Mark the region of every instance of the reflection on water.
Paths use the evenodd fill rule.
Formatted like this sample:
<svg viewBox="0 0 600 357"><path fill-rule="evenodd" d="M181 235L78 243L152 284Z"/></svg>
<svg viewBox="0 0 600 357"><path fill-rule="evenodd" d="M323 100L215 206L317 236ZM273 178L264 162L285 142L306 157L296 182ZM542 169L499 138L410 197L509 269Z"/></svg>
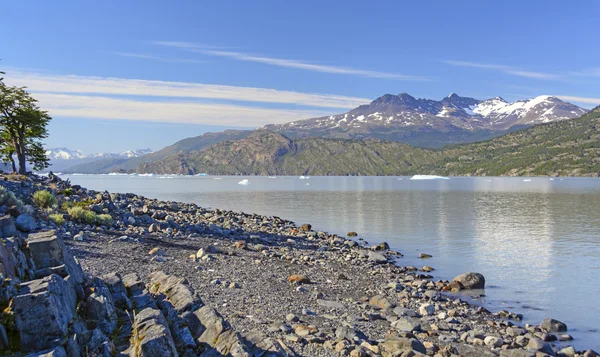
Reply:
<svg viewBox="0 0 600 357"><path fill-rule="evenodd" d="M73 182L89 188L117 192L132 192L161 199L193 202L206 207L215 207L284 217L300 223L310 222L314 228L344 235L347 231L355 231L372 243L386 241L405 255L399 263L423 266L425 262L416 258L421 251L434 255L425 263L436 267L436 278L450 278L466 271L476 271L485 275L488 285L485 300L491 310L508 309L523 313L527 322L536 323L548 316L567 322L577 346L600 349L600 334L593 332L600 317L600 308L594 301L600 294L600 284L596 284L600 266L600 179L562 179L532 178L530 182L519 178L453 178L449 180L417 181L392 177L312 177L308 181L293 177L248 177L249 186L238 185L240 177L223 177L220 181L209 177L176 177L170 180L161 180L154 177L104 176L69 176Z"/></svg>

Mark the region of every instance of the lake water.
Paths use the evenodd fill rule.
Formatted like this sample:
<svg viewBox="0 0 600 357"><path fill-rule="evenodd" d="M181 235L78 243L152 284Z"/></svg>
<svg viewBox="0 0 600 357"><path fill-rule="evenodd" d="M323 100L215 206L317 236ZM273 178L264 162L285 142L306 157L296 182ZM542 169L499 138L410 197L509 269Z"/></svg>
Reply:
<svg viewBox="0 0 600 357"><path fill-rule="evenodd" d="M600 349L600 303L600 180L581 178L452 178L448 180L410 180L404 177L312 177L305 179L294 177L153 177L93 175L63 175L74 183L91 189L115 192L130 192L157 199L192 202L201 206L279 216L299 223L311 223L314 229L345 235L349 231L355 231L371 244L385 241L405 255L398 263L405 265L434 266L434 277L448 279L467 271L481 272L486 278L486 298L475 301L493 311L507 309L524 315L524 323L538 323L548 316L567 323L575 347ZM425 260L416 259L420 251L432 254L433 258ZM237 184L244 178L248 180L248 185Z"/></svg>

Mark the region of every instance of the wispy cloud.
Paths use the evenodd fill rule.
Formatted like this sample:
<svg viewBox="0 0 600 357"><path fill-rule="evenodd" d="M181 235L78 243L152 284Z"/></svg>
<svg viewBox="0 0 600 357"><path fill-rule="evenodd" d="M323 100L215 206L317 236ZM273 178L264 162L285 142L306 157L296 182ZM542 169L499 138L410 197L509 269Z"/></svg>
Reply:
<svg viewBox="0 0 600 357"><path fill-rule="evenodd" d="M273 66L311 71L324 73L350 75L373 78L378 78L400 80L411 80L416 81L427 80L427 78L423 77L386 72L358 69L339 66L325 65L311 63L303 61L254 55L244 53L211 48L208 46L184 42L173 42L157 41L152 44L177 48L212 56L223 57L238 60L265 64Z"/></svg>
<svg viewBox="0 0 600 357"><path fill-rule="evenodd" d="M89 118L144 121L195 124L253 128L272 123L284 123L296 120L326 115L327 113L321 111L299 110L284 110L261 108L237 105L192 103L188 102L152 102L139 100L93 96L47 93L36 93L35 97L39 102L42 108L47 109L51 116L78 118Z"/></svg>
<svg viewBox="0 0 600 357"><path fill-rule="evenodd" d="M181 82L129 79L118 78L44 74L10 71L4 76L7 83L14 85L26 86L32 91L41 92L87 94L121 95L178 98L198 98L253 102L289 104L311 107L338 108L349 109L371 101L367 98L353 97L328 94L308 93L262 88Z"/></svg>
<svg viewBox="0 0 600 357"><path fill-rule="evenodd" d="M205 63L208 61L193 59L169 58L153 55L136 53L122 52L112 52L116 55L123 57L143 59L148 59L162 62L173 63L177 63L196 64Z"/></svg>
<svg viewBox="0 0 600 357"><path fill-rule="evenodd" d="M563 100L590 104L600 105L600 98L583 97L575 96L557 95L555 96Z"/></svg>
<svg viewBox="0 0 600 357"><path fill-rule="evenodd" d="M549 80L555 79L559 79L562 77L559 75L550 73L529 71L520 69L512 66L493 64L481 63L465 61L445 60L444 59L443 63L454 66L468 67L501 71L507 74L523 77L529 78Z"/></svg>

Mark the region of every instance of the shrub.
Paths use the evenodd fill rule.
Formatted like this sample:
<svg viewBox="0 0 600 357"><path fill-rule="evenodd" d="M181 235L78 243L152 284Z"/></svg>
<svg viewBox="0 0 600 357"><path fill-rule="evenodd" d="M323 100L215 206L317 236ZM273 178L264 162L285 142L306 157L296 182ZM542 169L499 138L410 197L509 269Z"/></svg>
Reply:
<svg viewBox="0 0 600 357"><path fill-rule="evenodd" d="M79 207L85 208L87 209L89 205L90 205L94 202L90 199L86 200L85 200L78 202L73 203L74 206Z"/></svg>
<svg viewBox="0 0 600 357"><path fill-rule="evenodd" d="M84 222L88 224L96 224L97 222L97 214L91 211L87 210L85 210L83 216L83 222Z"/></svg>
<svg viewBox="0 0 600 357"><path fill-rule="evenodd" d="M54 196L49 191L43 190L39 190L41 191L36 191L33 195L33 200L38 207L43 208L49 208L55 205L56 204L56 200Z"/></svg>
<svg viewBox="0 0 600 357"><path fill-rule="evenodd" d="M67 188L63 190L59 191L59 194L62 194L68 197L72 196L73 192L73 189L69 187L70 188Z"/></svg>
<svg viewBox="0 0 600 357"><path fill-rule="evenodd" d="M82 221L85 213L86 211L84 208L80 207L74 207L72 206L67 209L68 214L72 217L73 220L78 221Z"/></svg>
<svg viewBox="0 0 600 357"><path fill-rule="evenodd" d="M50 214L49 217L49 219L57 225L60 225L58 226L65 224L65 220L62 214Z"/></svg>
<svg viewBox="0 0 600 357"><path fill-rule="evenodd" d="M70 208L74 207L74 203L71 201L66 201L62 203L61 208L64 211L68 211Z"/></svg>
<svg viewBox="0 0 600 357"><path fill-rule="evenodd" d="M74 206L67 210L68 214L72 217L73 220L84 223L91 224L96 224L97 220L97 214L87 209L82 207Z"/></svg>
<svg viewBox="0 0 600 357"><path fill-rule="evenodd" d="M5 205L9 207L14 205L15 206L21 210L23 209L23 202L15 196L15 195L12 191L8 191L4 186L0 186L0 205Z"/></svg>
<svg viewBox="0 0 600 357"><path fill-rule="evenodd" d="M107 214L101 214L96 217L98 225L111 226L112 226L113 222L113 219L111 215Z"/></svg>

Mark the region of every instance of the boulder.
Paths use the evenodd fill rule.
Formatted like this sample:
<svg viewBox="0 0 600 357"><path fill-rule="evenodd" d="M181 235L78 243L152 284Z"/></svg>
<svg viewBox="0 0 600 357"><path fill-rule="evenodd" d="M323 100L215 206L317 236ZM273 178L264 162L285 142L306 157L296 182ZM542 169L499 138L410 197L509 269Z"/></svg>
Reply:
<svg viewBox="0 0 600 357"><path fill-rule="evenodd" d="M485 289L485 279L482 274L471 272L467 272L469 273L464 273L452 279L451 286L454 291L468 289Z"/></svg>
<svg viewBox="0 0 600 357"><path fill-rule="evenodd" d="M301 231L310 231L312 229L312 225L310 224L304 224L299 227L300 232Z"/></svg>
<svg viewBox="0 0 600 357"><path fill-rule="evenodd" d="M178 357L178 355L167 321L159 309L147 308L136 314L133 325L134 334L131 340L131 357Z"/></svg>
<svg viewBox="0 0 600 357"><path fill-rule="evenodd" d="M110 336L117 326L117 316L116 311L110 290L103 281L97 278L94 278L91 285L93 292L86 298L85 303L82 309L86 320L90 322L92 329L97 327L105 334Z"/></svg>
<svg viewBox="0 0 600 357"><path fill-rule="evenodd" d="M61 237L54 230L50 230L28 235L27 246L37 269L40 269L56 267L64 264L67 271L77 284L81 284L85 278L82 268L72 255L65 245Z"/></svg>
<svg viewBox="0 0 600 357"><path fill-rule="evenodd" d="M12 244L7 241L5 242L0 242L0 274L11 279L16 277L16 262L14 257L12 253Z"/></svg>
<svg viewBox="0 0 600 357"><path fill-rule="evenodd" d="M382 350L382 356L393 356L400 355L398 352L406 350L411 350L419 352L425 354L427 351L424 345L419 341L413 338L393 337L387 337L384 341L380 346Z"/></svg>
<svg viewBox="0 0 600 357"><path fill-rule="evenodd" d="M541 329L547 332L566 332L568 329L566 324L560 321L554 319L548 318L543 320L539 326Z"/></svg>
<svg viewBox="0 0 600 357"><path fill-rule="evenodd" d="M16 236L17 232L14 220L13 220L12 216L8 215L4 215L0 216L0 238L4 238Z"/></svg>
<svg viewBox="0 0 600 357"><path fill-rule="evenodd" d="M527 347L527 349L539 351L547 354L554 355L554 353L552 347L548 343L537 337L534 337L529 340Z"/></svg>
<svg viewBox="0 0 600 357"><path fill-rule="evenodd" d="M400 317L400 318L392 323L391 326L397 330L400 331L408 332L419 331L421 330L421 325L419 321L417 319L409 317Z"/></svg>
<svg viewBox="0 0 600 357"><path fill-rule="evenodd" d="M203 303L192 288L188 284L184 284L184 280L172 275L168 275L161 271L150 274L151 279L149 291L153 294L159 293L164 294L175 309L178 315L184 313L182 312L193 310Z"/></svg>
<svg viewBox="0 0 600 357"><path fill-rule="evenodd" d="M37 229L37 223L34 218L30 215L26 214L22 214L17 217L17 218L15 222L16 228L20 231L25 232L29 232L34 230Z"/></svg>
<svg viewBox="0 0 600 357"><path fill-rule="evenodd" d="M38 351L58 346L63 338L67 336L69 323L75 318L76 298L77 298L74 286L70 279L64 279L57 275L51 275L45 278L27 282L20 285L19 294L11 300L10 308L15 317L15 323L19 332L21 346L24 352Z"/></svg>
<svg viewBox="0 0 600 357"><path fill-rule="evenodd" d="M369 299L369 304L377 307L384 310L394 308L395 305L388 300L387 298L382 295L375 295Z"/></svg>
<svg viewBox="0 0 600 357"><path fill-rule="evenodd" d="M373 262L380 263L384 263L388 261L388 259L382 254L372 251L369 250L367 254L367 256L368 260Z"/></svg>

